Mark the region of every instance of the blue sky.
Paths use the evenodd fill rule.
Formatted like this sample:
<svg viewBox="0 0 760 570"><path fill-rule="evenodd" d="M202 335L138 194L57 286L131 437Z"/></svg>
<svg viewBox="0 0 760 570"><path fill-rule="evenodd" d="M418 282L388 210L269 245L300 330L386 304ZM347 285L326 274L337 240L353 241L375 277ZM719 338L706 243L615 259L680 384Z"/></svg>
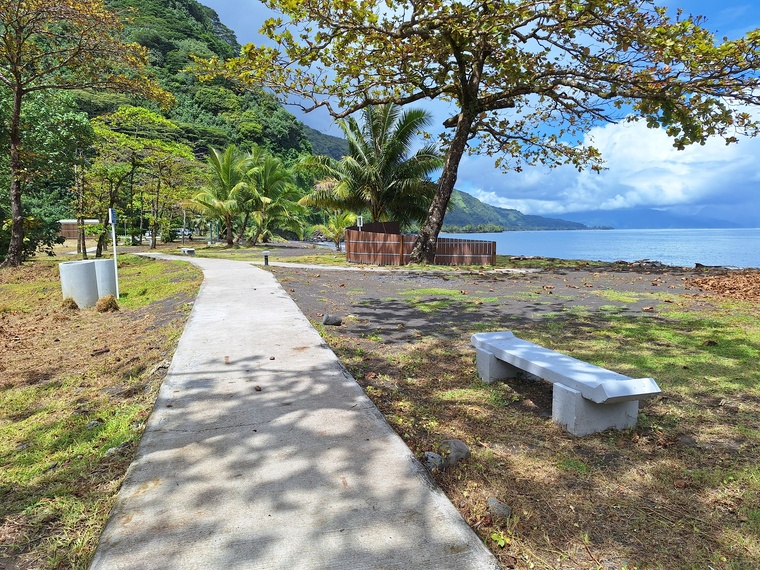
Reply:
<svg viewBox="0 0 760 570"><path fill-rule="evenodd" d="M505 173L493 167L493 159L479 156L467 157L461 165L457 187L492 205L517 209L525 213L560 217L565 212L584 210L612 210L626 208L658 208L681 214L696 214L729 220L760 228L760 167L755 159L760 156L760 139L741 139L739 144L727 146L719 140L710 141L707 145L690 147L683 151L675 151L665 135L636 124L619 124L595 128L588 135L605 157L607 169L600 174L576 171L572 168L546 169L539 167L526 168L522 173ZM680 7L687 13L700 14L707 17L706 27L721 37L734 38L760 26L760 3L755 0L668 0L660 3L673 9ZM222 22L236 32L240 44L261 41L258 31L268 12L257 0L199 0L217 11ZM331 134L340 134L326 113L301 114L297 108L290 108L307 125ZM448 115L442 108L439 123Z"/></svg>

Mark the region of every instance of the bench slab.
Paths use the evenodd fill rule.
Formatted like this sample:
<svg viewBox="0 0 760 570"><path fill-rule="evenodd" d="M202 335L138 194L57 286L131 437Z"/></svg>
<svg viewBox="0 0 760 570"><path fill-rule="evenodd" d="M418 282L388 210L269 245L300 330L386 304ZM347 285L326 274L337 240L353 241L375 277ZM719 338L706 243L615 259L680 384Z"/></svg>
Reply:
<svg viewBox="0 0 760 570"><path fill-rule="evenodd" d="M477 368L482 379L486 382L516 377L520 371L554 384L552 415L554 420L575 435L584 435L608 429L627 429L635 426L638 414L638 400L661 393L653 378L634 379L518 338L510 331L489 333L480 333L473 335L471 341L477 352Z"/></svg>

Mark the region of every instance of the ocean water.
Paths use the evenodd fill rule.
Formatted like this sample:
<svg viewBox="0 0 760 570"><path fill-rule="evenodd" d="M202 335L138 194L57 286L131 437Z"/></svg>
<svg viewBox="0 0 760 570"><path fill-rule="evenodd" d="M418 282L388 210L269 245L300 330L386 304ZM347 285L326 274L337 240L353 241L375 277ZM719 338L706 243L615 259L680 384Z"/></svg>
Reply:
<svg viewBox="0 0 760 570"><path fill-rule="evenodd" d="M497 254L552 257L564 259L581 259L610 262L619 260L631 262L646 259L673 266L693 267L697 263L708 265L760 268L760 229L688 229L646 230L636 230L525 231L471 234L440 234L451 237L497 241Z"/></svg>

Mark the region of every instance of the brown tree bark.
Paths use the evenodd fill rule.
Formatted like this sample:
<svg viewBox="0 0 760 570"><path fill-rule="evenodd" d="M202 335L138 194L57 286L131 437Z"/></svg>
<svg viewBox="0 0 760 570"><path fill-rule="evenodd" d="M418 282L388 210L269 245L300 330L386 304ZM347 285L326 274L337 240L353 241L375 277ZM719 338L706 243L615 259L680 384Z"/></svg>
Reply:
<svg viewBox="0 0 760 570"><path fill-rule="evenodd" d="M104 232L99 234L95 252L95 256L98 260L103 257L103 252L106 248L106 244L108 237L108 232Z"/></svg>
<svg viewBox="0 0 760 570"><path fill-rule="evenodd" d="M23 256L23 223L21 174L22 176L21 149L22 142L20 129L21 109L23 90L17 83L13 93L13 107L11 113L11 120L9 136L10 152L9 168L10 172L11 236L7 255L0 267L17 267L22 264Z"/></svg>
<svg viewBox="0 0 760 570"><path fill-rule="evenodd" d="M463 111L458 115L455 133L448 151L442 173L438 183L438 188L430 206L427 217L420 229L413 246L410 256L410 263L434 263L438 236L440 232L451 195L456 185L458 168L467 146L475 115L470 112Z"/></svg>
<svg viewBox="0 0 760 570"><path fill-rule="evenodd" d="M232 220L231 216L227 216L225 222L226 220L226 243L228 247L234 246L234 237L232 224Z"/></svg>
<svg viewBox="0 0 760 570"><path fill-rule="evenodd" d="M86 238L84 217L80 215L77 219L77 236L78 234L77 243L77 253L81 255L83 260L88 260L88 255L86 245Z"/></svg>

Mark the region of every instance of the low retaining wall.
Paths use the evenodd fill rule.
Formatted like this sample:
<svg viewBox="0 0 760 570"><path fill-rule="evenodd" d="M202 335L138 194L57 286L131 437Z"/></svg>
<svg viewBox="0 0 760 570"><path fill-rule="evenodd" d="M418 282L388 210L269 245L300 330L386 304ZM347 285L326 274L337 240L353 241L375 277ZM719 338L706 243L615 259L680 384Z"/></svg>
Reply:
<svg viewBox="0 0 760 570"><path fill-rule="evenodd" d="M378 265L404 265L408 263L411 252L416 236L408 235L370 232L348 229L345 233L345 241L347 261L354 263L360 263ZM491 265L495 264L496 248L496 242L453 238L443 238L439 237L437 241L436 255L434 263L440 265Z"/></svg>

